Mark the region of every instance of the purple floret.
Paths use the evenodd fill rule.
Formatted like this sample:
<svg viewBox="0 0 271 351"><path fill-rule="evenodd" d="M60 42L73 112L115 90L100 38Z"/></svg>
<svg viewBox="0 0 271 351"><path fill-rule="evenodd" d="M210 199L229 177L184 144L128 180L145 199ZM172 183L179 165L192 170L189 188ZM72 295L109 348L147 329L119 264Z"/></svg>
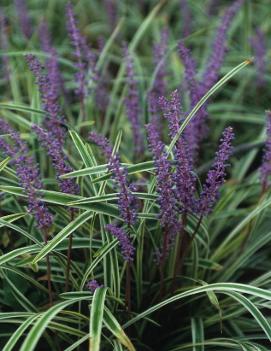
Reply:
<svg viewBox="0 0 271 351"><path fill-rule="evenodd" d="M104 228L108 231L115 237L118 239L121 248L121 252L124 260L130 262L132 262L134 257L134 252L135 250L128 236L122 228L120 228L113 224L109 224Z"/></svg>
<svg viewBox="0 0 271 351"><path fill-rule="evenodd" d="M89 281L86 285L86 286L90 291L94 293L96 289L101 287L104 285L100 285L97 281L98 280L93 280Z"/></svg>
<svg viewBox="0 0 271 351"><path fill-rule="evenodd" d="M212 169L208 172L206 181L204 185L201 193L199 202L198 211L200 215L206 215L210 213L217 200L219 196L219 190L221 186L225 181L226 171L227 162L232 152L232 141L234 138L233 128L229 127L224 130L221 138L219 148L216 154L215 160Z"/></svg>
<svg viewBox="0 0 271 351"><path fill-rule="evenodd" d="M113 178L116 182L118 186L119 190L119 195L118 204L121 217L126 222L128 226L132 225L136 222L137 214L135 208L136 199L132 192L131 187L128 183L128 176L127 169L121 166L120 158L118 154L114 154L111 146L108 141L105 137L94 132L89 133L89 139L101 148L101 149L108 161L108 167L109 171L113 173Z"/></svg>

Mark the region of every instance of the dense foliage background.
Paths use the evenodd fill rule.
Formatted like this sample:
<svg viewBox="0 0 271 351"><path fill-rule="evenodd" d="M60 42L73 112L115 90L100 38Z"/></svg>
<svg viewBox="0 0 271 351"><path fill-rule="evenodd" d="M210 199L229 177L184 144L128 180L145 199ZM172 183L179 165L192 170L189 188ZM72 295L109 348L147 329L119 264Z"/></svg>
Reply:
<svg viewBox="0 0 271 351"><path fill-rule="evenodd" d="M194 350L270 350L271 331L270 320L271 283L270 236L271 113L267 111L270 107L270 0L205 1L191 0L131 1L111 0L45 1L1 0L0 9L0 152L0 347L2 351L61 350Z"/></svg>

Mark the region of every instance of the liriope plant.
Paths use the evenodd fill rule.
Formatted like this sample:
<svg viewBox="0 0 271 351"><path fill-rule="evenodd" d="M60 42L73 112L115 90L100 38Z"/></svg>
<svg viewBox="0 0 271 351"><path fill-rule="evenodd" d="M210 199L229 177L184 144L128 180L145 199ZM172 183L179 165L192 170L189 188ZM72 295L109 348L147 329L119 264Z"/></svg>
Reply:
<svg viewBox="0 0 271 351"><path fill-rule="evenodd" d="M1 3L0 20L1 33L0 128L0 251L0 345L2 350L153 350L269 350L271 337L269 312L271 298L270 287L270 165L271 115L267 111L267 127L265 127L265 105L269 96L266 33L269 29L265 11L268 2L256 5L241 0L215 5L213 1L141 1L131 4L119 1L44 2L44 18L40 22L41 10L34 1L18 1Z"/></svg>

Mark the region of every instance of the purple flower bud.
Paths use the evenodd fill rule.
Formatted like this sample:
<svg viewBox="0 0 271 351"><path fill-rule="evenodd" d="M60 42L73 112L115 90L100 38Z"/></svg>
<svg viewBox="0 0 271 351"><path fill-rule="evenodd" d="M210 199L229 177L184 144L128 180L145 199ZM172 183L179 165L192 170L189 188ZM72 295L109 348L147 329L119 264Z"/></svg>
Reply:
<svg viewBox="0 0 271 351"><path fill-rule="evenodd" d="M132 225L136 222L137 214L135 209L135 205L136 199L132 192L129 184L128 183L128 176L127 169L121 166L120 159L118 154L114 154L108 140L104 137L92 131L89 135L89 139L102 149L102 153L103 152L108 161L108 167L109 171L113 173L113 178L116 182L118 186L119 190L119 195L118 204L120 212L122 219L126 222L128 226Z"/></svg>
<svg viewBox="0 0 271 351"><path fill-rule="evenodd" d="M266 41L264 33L258 28L257 27L255 34L251 39L250 41L252 47L255 54L255 63L257 71L257 85L260 86L264 86L265 82L266 64L266 54L267 50L266 49L266 45L265 41Z"/></svg>
<svg viewBox="0 0 271 351"><path fill-rule="evenodd" d="M20 183L27 196L28 204L28 210L35 218L39 228L44 229L48 229L52 225L53 217L45 205L43 201L38 198L38 191L43 188L38 168L33 158L29 156L29 151L27 146L16 131L8 124L4 121L0 119L0 129L1 133L9 134L9 137L12 143L11 144L5 141L3 137L0 138L0 148L4 154L12 158L12 161L15 166Z"/></svg>
<svg viewBox="0 0 271 351"><path fill-rule="evenodd" d="M17 12L19 19L21 29L25 37L29 40L32 35L32 28L31 23L27 9L25 0L15 0L15 4Z"/></svg>
<svg viewBox="0 0 271 351"><path fill-rule="evenodd" d="M260 178L262 186L262 189L265 191L268 185L269 187L268 177L270 176L271 172L271 112L269 112L271 111L267 112L267 118L266 133L266 137L265 148L261 166L260 169Z"/></svg>
<svg viewBox="0 0 271 351"><path fill-rule="evenodd" d="M202 96L215 84L218 79L220 69L222 65L226 51L226 40L228 31L231 23L234 17L240 8L244 0L237 0L225 11L224 15L221 20L221 22L217 30L214 42L212 48L210 57L208 58L208 62L205 71L204 70L202 81L203 87Z"/></svg>
<svg viewBox="0 0 271 351"><path fill-rule="evenodd" d="M128 236L122 228L120 228L113 224L109 224L104 228L108 231L115 237L118 239L121 248L121 252L124 260L130 262L132 262L134 257L134 252L135 250Z"/></svg>
<svg viewBox="0 0 271 351"><path fill-rule="evenodd" d="M234 138L233 128L229 127L224 130L222 136L219 148L216 154L215 160L212 169L208 172L206 181L201 192L200 197L198 209L200 215L207 215L211 211L219 196L219 190L222 184L224 183L226 174L225 170L227 165L226 163L231 155L232 149L232 141Z"/></svg>
<svg viewBox="0 0 271 351"><path fill-rule="evenodd" d="M142 153L144 149L144 144L141 131L140 115L141 111L140 106L140 101L137 83L135 79L135 76L132 58L128 51L127 47L125 51L126 66L127 78L128 92L127 96L125 100L127 114L132 128L133 137L135 152L137 156Z"/></svg>
<svg viewBox="0 0 271 351"><path fill-rule="evenodd" d="M96 289L101 287L104 285L100 285L97 281L98 280L92 280L88 282L87 285L86 285L89 290L94 293Z"/></svg>

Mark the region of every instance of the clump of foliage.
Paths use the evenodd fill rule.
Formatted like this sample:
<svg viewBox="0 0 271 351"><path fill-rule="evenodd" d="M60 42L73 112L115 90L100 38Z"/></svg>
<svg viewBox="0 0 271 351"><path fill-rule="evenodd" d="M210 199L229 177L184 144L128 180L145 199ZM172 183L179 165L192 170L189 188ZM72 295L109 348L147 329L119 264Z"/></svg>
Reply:
<svg viewBox="0 0 271 351"><path fill-rule="evenodd" d="M264 350L270 350L271 330L269 312L271 297L270 231L271 113L266 111L270 106L268 59L268 0L255 3L243 0L227 1L166 0L129 2L113 0L71 2L66 0L43 2L20 0L2 0L0 11L0 46L1 50L0 103L0 253L0 350L122 350Z"/></svg>

